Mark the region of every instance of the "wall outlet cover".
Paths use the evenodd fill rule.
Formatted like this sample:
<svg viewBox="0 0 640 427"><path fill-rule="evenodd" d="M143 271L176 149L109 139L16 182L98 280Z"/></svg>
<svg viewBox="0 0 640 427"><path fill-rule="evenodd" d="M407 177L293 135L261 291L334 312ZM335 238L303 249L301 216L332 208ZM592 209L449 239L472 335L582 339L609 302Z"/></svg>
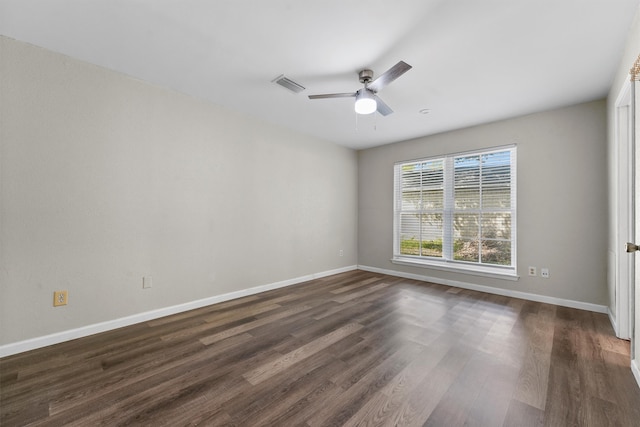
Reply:
<svg viewBox="0 0 640 427"><path fill-rule="evenodd" d="M54 291L53 307L54 306L55 307L67 305L68 301L68 291L64 290L65 291Z"/></svg>

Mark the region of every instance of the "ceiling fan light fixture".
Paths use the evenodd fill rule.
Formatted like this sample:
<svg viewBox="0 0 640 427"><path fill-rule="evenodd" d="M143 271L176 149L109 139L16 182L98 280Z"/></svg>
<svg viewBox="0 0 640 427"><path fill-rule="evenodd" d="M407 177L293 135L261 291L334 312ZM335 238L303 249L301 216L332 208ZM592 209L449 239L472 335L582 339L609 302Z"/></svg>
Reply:
<svg viewBox="0 0 640 427"><path fill-rule="evenodd" d="M377 103L375 97L373 93L365 88L360 90L356 92L355 111L356 113L365 115L370 114L376 111L377 107Z"/></svg>
<svg viewBox="0 0 640 427"><path fill-rule="evenodd" d="M313 95L308 95L309 99L323 99L334 98L355 97L354 109L357 114L371 114L377 111L382 116L387 116L394 111L381 99L377 95L379 91L408 71L412 67L403 61L399 62L372 81L373 75L373 71L367 69L359 71L359 81L365 86L356 92L344 93L333 93Z"/></svg>

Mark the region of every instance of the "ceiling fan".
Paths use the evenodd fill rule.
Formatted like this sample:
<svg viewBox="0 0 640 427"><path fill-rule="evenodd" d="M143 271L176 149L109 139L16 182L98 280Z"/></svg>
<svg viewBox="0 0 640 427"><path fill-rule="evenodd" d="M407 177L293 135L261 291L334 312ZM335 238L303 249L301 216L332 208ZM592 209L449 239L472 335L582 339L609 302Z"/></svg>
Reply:
<svg viewBox="0 0 640 427"><path fill-rule="evenodd" d="M371 114L377 110L381 115L386 116L394 111L376 95L379 91L408 71L412 67L403 61L400 61L373 81L373 71L366 69L359 72L359 81L364 84L364 87L353 93L337 93L331 94L309 95L309 99L323 99L332 98L355 97L355 111L359 114Z"/></svg>

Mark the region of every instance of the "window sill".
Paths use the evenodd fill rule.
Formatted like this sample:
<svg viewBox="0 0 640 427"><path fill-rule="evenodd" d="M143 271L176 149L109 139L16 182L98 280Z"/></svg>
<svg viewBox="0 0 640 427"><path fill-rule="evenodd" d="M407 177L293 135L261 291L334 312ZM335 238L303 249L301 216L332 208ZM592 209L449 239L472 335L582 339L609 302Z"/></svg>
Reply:
<svg viewBox="0 0 640 427"><path fill-rule="evenodd" d="M501 279L506 280L517 281L519 278L514 268L499 267L468 265L463 263L420 259L405 257L395 257L391 259L391 263L402 265L425 268L464 274Z"/></svg>

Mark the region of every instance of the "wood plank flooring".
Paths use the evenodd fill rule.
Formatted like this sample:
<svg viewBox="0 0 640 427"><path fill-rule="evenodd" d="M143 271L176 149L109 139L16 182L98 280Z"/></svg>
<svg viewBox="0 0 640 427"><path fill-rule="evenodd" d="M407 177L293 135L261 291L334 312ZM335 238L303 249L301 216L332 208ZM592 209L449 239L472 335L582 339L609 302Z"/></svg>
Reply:
<svg viewBox="0 0 640 427"><path fill-rule="evenodd" d="M196 425L227 426L562 426L640 426L640 393L629 367L629 342L617 340L605 315L360 271L353 271L184 313L0 359L0 426L64 426L129 425L168 426Z"/></svg>

